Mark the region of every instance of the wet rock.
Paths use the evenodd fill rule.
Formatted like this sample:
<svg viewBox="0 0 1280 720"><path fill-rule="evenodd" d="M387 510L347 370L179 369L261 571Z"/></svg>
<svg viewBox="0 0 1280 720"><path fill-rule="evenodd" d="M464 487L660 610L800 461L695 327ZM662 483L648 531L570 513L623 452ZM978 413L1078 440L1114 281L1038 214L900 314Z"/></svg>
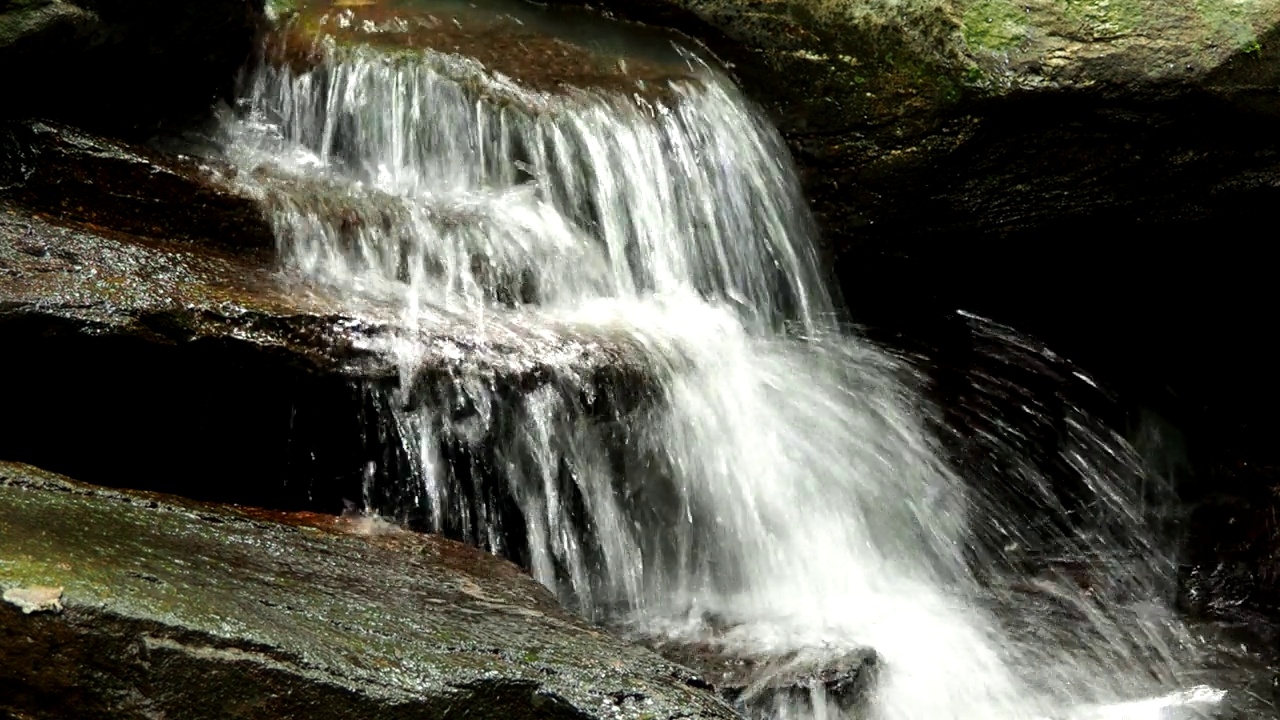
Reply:
<svg viewBox="0 0 1280 720"><path fill-rule="evenodd" d="M510 7L511 13L466 6L389 0L377 2L341 3L307 0L279 10L280 27L267 41L266 54L272 60L302 72L367 52L375 53L380 62L398 62L412 54L436 71L486 95L529 102L516 88L537 92L559 92L571 89L619 91L625 93L661 93L670 81L690 78L689 69L676 52L659 44L660 33L638 29L627 42L611 45L607 23L604 35L566 32L576 23L600 27L600 19L589 16L555 19L544 9Z"/></svg>
<svg viewBox="0 0 1280 720"><path fill-rule="evenodd" d="M706 684L741 712L750 717L770 718L776 716L779 708L833 707L845 712L859 712L873 689L879 670L879 659L874 650L867 648L846 652L818 649L778 654L733 651L717 643L687 643L650 639L644 643L660 654L697 672L697 682Z"/></svg>
<svg viewBox="0 0 1280 720"><path fill-rule="evenodd" d="M1251 482L1242 481L1254 473L1236 468L1226 479L1227 487L1249 492L1212 493L1201 499L1190 513L1188 550L1183 564L1180 602L1183 608L1195 616L1238 622L1251 622L1260 617L1280 617L1280 520L1276 510L1280 507L1280 486L1274 471Z"/></svg>
<svg viewBox="0 0 1280 720"><path fill-rule="evenodd" d="M821 657L805 658L796 656L770 659L766 662L757 661L750 676L737 678L720 686L722 695L752 717L775 717L780 708L808 707L819 713L822 707L834 707L844 712L854 712L865 707L878 667L878 660L874 651L866 650L835 657Z"/></svg>
<svg viewBox="0 0 1280 720"><path fill-rule="evenodd" d="M231 93L237 71L249 54L262 19L262 3L251 0L217 0L199 3L176 3L159 0L10 0L0 4L0 65L8 79L0 115L24 117L52 117L100 129L145 136L159 128L196 119L207 113L216 99Z"/></svg>
<svg viewBox="0 0 1280 720"><path fill-rule="evenodd" d="M394 465L397 440L371 431L386 402L431 403L440 408L466 407L480 391L486 402L500 405L548 385L569 396L580 412L611 416L643 401L652 385L625 342L579 335L571 328L531 327L495 313L484 326L443 313L413 330L404 329L395 306L335 297L328 288L308 286L275 271L269 258L187 242L166 242L81 225L71 226L0 203L0 391L12 411L0 415L0 454L108 485L131 484L216 501L248 502L277 508L341 513L344 502L361 500L363 474L371 462L381 469ZM393 351L397 344L414 345L418 354L402 364ZM397 391L405 379L409 392Z"/></svg>
<svg viewBox="0 0 1280 720"><path fill-rule="evenodd" d="M193 240L238 247L265 249L275 246L271 228L255 201L234 189L229 182L230 168L215 166L212 161L161 153L143 147L106 139L68 126L43 122L11 122L0 126L0 196L35 210L98 227L166 240Z"/></svg>
<svg viewBox="0 0 1280 720"><path fill-rule="evenodd" d="M134 236L95 226L56 223L46 216L0 205L0 272L7 280L0 287L0 328L14 341L74 334L96 337L130 337L156 343L186 343L215 340L272 354L309 371L358 378L396 377L400 369L388 349L405 332L420 344L419 367L429 375L446 375L463 367L487 369L493 375L536 384L564 371L592 375L587 366L625 368L626 347L575 334L572 328L526 328L517 323L496 321L484 328L445 313L415 330L402 330L394 306L333 299L321 288L309 288L275 274L263 255L245 255Z"/></svg>
<svg viewBox="0 0 1280 720"><path fill-rule="evenodd" d="M370 534L366 526L327 518L202 505L153 495L111 492L86 486L25 466L7 464L0 466L0 582L5 592L37 585L62 585L62 612L26 614L8 603L0 604L0 714L31 718L108 717L259 718L437 717L458 712L474 717L619 718L730 718L733 713L710 694L679 682L683 670L645 650L623 644L563 612L544 589L507 562L441 538L391 531Z"/></svg>
<svg viewBox="0 0 1280 720"><path fill-rule="evenodd" d="M69 334L97 337L132 337L156 343L183 343L216 338L283 356L311 370L353 375L362 371L360 361L372 355L357 346L360 333L376 334L378 325L345 318L322 302L293 301L274 284L267 269L241 256L197 249L190 244L144 239L107 229L56 223L47 216L12 206L0 206L0 323L9 346Z"/></svg>

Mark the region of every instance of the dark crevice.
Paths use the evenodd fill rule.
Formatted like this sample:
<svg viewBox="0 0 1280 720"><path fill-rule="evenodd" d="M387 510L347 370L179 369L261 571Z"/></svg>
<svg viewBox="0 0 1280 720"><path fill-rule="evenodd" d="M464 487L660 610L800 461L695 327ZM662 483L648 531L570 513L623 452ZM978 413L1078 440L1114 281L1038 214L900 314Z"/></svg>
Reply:
<svg viewBox="0 0 1280 720"><path fill-rule="evenodd" d="M275 509L341 513L344 498L360 500L361 468L367 455L361 441L360 393L347 379L317 376L258 353L246 352L216 341L198 341L177 345L161 345L131 338L78 336L50 339L23 336L0 327L8 342L0 358L0 391L6 410L0 417L0 458L24 462L102 486L172 493L204 501L236 503Z"/></svg>
<svg viewBox="0 0 1280 720"><path fill-rule="evenodd" d="M391 419L393 381L359 380L310 372L257 350L213 340L167 345L131 337L78 335L43 336L37 327L12 322L0 325L8 343L0 358L0 392L6 412L0 414L0 459L22 462L101 486L174 494L202 501L237 504L276 510L337 514L365 510L366 499L382 515L410 529L432 530L418 474ZM445 536L471 541L523 565L528 562L523 518L487 445L476 448L448 439L439 441L439 457L449 466L461 491L441 531ZM498 544L487 542L468 530L482 526L485 512L500 531Z"/></svg>

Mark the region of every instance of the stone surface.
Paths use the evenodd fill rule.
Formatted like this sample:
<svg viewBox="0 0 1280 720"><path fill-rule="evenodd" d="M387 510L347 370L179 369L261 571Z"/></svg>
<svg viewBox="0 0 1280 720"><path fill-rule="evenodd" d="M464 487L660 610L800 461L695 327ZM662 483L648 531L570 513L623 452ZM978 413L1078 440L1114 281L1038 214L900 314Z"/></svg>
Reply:
<svg viewBox="0 0 1280 720"><path fill-rule="evenodd" d="M116 141L60 124L35 121L14 121L0 125L0 197L59 218L163 240L196 240L212 244L262 250L274 246L271 228L255 200L235 190L229 181L233 174L229 167L183 155L162 153L147 147Z"/></svg>
<svg viewBox="0 0 1280 720"><path fill-rule="evenodd" d="M775 717L779 708L812 707L814 698L819 698L824 707L834 706L851 713L865 712L865 703L873 691L881 662L874 650L866 649L843 653L821 650L772 654L733 651L715 642L697 643L677 643L651 639L642 643L668 658L697 671L698 677L740 712L749 717L766 719Z"/></svg>
<svg viewBox="0 0 1280 720"><path fill-rule="evenodd" d="M832 150L865 157L889 151L921 131L932 135L947 114L975 100L1076 89L1100 90L1126 96L1165 96L1173 83L1219 89L1224 93L1247 92L1275 79L1280 66L1264 48L1280 27L1280 2L1213 0L886 0L768 0L746 3L735 0L627 0L600 4L561 0L561 4L589 4L611 13L680 29L701 40L740 70L742 83L775 111L783 132L795 138L808 134L832 140Z"/></svg>
<svg viewBox="0 0 1280 720"><path fill-rule="evenodd" d="M177 3L164 0L8 0L0 4L0 63L8 80L1 115L54 117L101 129L146 135L159 129L201 118L218 98L229 97L238 69L247 58L263 18L261 2L250 0L215 0L197 3Z"/></svg>
<svg viewBox="0 0 1280 720"><path fill-rule="evenodd" d="M382 350L402 333L393 308L370 303L362 313L359 303L339 303L319 289L293 286L256 259L176 242L140 238L102 228L72 227L17 208L0 206L0 272L6 279L0 287L0 326L12 343L75 334L92 337L125 337L160 343L213 342L256 350L316 372L342 375L352 379L396 376L395 360ZM561 372L625 372L624 349L575 335L570 328L559 334L495 322L486 334L460 319L441 314L438 324L423 326L415 338L423 343L422 371L434 377L475 366L523 387L546 381Z"/></svg>
<svg viewBox="0 0 1280 720"><path fill-rule="evenodd" d="M275 60L299 68L317 67L336 53L337 57L371 48L383 59L432 51L433 68L473 89L485 85L489 94L510 95L509 83L537 92L608 89L628 93L661 92L670 81L691 77L686 62L663 41L672 39L659 31L620 27L591 15L504 4L490 6L404 0L341 4L322 0L302 0L276 12L280 30L267 40L267 53ZM480 69L503 80L497 83L478 77Z"/></svg>
<svg viewBox="0 0 1280 720"><path fill-rule="evenodd" d="M215 339L281 355L309 370L358 378L395 376L400 370L384 350L401 331L394 302L337 297L324 287L305 287L276 268L273 231L257 202L233 183L234 169L216 163L106 139L73 128L41 122L17 122L0 127L0 272L7 280L0 290L0 325L33 327L43 338L67 331L95 336L118 335L172 343ZM625 349L580 336L570 328L526 328L517 320L495 319L483 332L470 320L443 312L421 326L417 338L423 345L422 370L430 376L445 375L464 366L478 366L525 387L563 371L578 373L624 367Z"/></svg>
<svg viewBox="0 0 1280 720"><path fill-rule="evenodd" d="M0 463L0 585L5 591L55 584L63 587L63 612L26 614L10 604L0 604L0 712L30 718L259 718L263 717L374 718L442 717L446 712L484 718L731 718L731 711L707 692L688 686L689 671L612 638L561 611L547 592L510 563L446 540L316 516L286 516L92 488L25 466Z"/></svg>

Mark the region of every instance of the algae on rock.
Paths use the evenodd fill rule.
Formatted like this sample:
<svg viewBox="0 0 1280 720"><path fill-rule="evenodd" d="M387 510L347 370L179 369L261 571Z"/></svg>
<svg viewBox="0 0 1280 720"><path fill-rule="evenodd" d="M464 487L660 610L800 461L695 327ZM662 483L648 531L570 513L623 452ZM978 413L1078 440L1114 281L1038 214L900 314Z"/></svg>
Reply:
<svg viewBox="0 0 1280 720"><path fill-rule="evenodd" d="M733 713L710 693L688 685L690 672L640 648L627 646L563 612L547 591L508 562L442 538L406 533L367 536L336 518L266 513L93 488L24 465L0 464L0 589L61 586L61 614L29 614L0 602L0 712L31 718L94 717L141 718L162 714L190 719L308 716L315 719L434 717L464 709L468 717L619 718L660 717L731 718Z"/></svg>

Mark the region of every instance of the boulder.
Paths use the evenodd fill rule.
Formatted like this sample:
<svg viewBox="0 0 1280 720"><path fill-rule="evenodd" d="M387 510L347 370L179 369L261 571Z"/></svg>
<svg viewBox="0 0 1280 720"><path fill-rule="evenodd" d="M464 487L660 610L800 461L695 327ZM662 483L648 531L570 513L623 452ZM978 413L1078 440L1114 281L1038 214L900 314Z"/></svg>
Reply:
<svg viewBox="0 0 1280 720"><path fill-rule="evenodd" d="M639 647L629 646L569 615L533 580L505 561L453 542L350 520L202 505L161 496L105 491L25 466L0 463L0 714L29 718L263 718L422 718L455 713L482 718L732 718L733 713L710 693L691 686L692 673Z"/></svg>
<svg viewBox="0 0 1280 720"><path fill-rule="evenodd" d="M207 113L216 99L229 97L238 71L252 49L263 15L262 3L251 0L214 0L197 3L178 3L159 0L5 0L0 3L0 63L8 82L1 115L54 117L101 129L146 136L158 129L188 122Z"/></svg>
<svg viewBox="0 0 1280 720"><path fill-rule="evenodd" d="M730 649L717 642L679 643L649 638L642 643L665 657L697 671L699 678L745 716L753 718L775 718L780 708L805 708L812 713L826 712L831 707L856 716L867 712L866 702L873 696L881 662L876 652L869 648L845 652L821 649L812 649L800 652L746 652Z"/></svg>

